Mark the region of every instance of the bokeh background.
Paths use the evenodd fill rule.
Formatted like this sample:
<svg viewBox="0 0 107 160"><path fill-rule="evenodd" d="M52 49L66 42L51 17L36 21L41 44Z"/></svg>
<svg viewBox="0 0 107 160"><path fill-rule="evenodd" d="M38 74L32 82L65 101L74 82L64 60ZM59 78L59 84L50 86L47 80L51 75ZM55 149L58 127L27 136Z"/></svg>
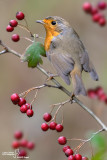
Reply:
<svg viewBox="0 0 107 160"><path fill-rule="evenodd" d="M33 117L29 118L25 115L20 113L19 107L12 104L10 100L11 94L15 92L20 93L34 86L38 86L44 83L46 78L41 72L36 69L32 69L27 67L27 63L21 63L20 59L13 55L9 53L0 56L0 160L10 160L15 159L11 156L2 156L2 152L8 152L13 151L11 144L13 140L13 134L15 130L22 130L24 134L25 138L35 142L36 146L35 150L29 153L29 159L32 160L59 160L59 159L63 160L67 159L62 151L62 146L58 145L57 139L60 135L64 135L68 138L85 138L90 131L96 131L101 128L94 119L79 106L75 104L71 105L67 105L63 107L64 113L64 131L61 133L57 133L54 131L42 132L40 127L43 121L42 117L45 112L49 112L50 110L49 106L54 103L61 102L69 98L63 93L55 89L46 88L41 90L38 95L38 99L34 102L33 107L35 113ZM91 21L91 17L85 14L82 10L82 5L84 0L79 1L71 0L56 0L52 1L48 0L0 0L0 39L13 49L23 54L26 48L30 43L22 38L19 43L15 43L11 41L11 36L13 33L6 33L6 27L11 19L14 19L17 11L23 11L26 16L30 30L34 33L38 33L40 36L45 37L45 31L43 27L35 22L38 19L42 19L48 16L55 15L60 16L66 19L77 32L80 36L89 53L91 59L95 66L100 78L99 82L94 82L87 73L83 73L83 78L86 88L93 88L99 85L101 85L107 93L107 28L106 26L102 28L95 24ZM103 103L96 100L91 100L87 97L79 96L79 99L99 116L103 122L107 125L107 105L103 104ZM81 148L80 153L84 155L90 157L92 151L90 146L91 145L87 144ZM55 72L53 68L46 58L43 58L44 61L43 68L53 73ZM14 32L19 34L23 37L25 36L30 38L29 34L17 27ZM27 97L27 101L31 102L35 92L33 92ZM72 86L68 87L60 78L57 78L64 86L71 90ZM70 142L71 147L77 146L78 144L74 142ZM61 115L60 112L57 120L60 124ZM0 45L0 50L4 49ZM98 1L93 1L94 4ZM43 42L42 40L39 41Z"/></svg>

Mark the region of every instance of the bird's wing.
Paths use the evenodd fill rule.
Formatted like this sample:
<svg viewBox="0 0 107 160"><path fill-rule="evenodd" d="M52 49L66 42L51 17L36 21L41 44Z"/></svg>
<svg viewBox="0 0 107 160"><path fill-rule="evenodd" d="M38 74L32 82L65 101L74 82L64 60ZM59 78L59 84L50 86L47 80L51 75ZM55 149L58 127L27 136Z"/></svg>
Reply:
<svg viewBox="0 0 107 160"><path fill-rule="evenodd" d="M56 49L54 53L54 50L52 50L48 52L47 53L49 59L53 65L57 72L59 76L61 76L64 81L69 85L70 85L70 82L69 73L73 70L74 66L74 61L73 61L71 56L65 51L61 49Z"/></svg>
<svg viewBox="0 0 107 160"><path fill-rule="evenodd" d="M80 62L84 71L89 72L93 80L98 80L99 79L96 71L94 66L90 60L88 54L88 53L79 37L77 33L73 30L71 38L73 40L71 40L74 45L75 43L74 47L75 45L75 52L77 53L78 52L80 60Z"/></svg>

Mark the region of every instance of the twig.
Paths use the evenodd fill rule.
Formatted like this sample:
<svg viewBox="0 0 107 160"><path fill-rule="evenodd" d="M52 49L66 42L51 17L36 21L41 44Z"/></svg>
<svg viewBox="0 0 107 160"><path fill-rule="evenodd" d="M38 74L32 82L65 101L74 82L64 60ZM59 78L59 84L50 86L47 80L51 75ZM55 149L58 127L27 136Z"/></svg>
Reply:
<svg viewBox="0 0 107 160"><path fill-rule="evenodd" d="M30 39L26 37L21 37L19 38L24 39L33 43L33 42L35 42Z"/></svg>
<svg viewBox="0 0 107 160"><path fill-rule="evenodd" d="M25 26L21 24L18 24L19 27L25 30L30 33L31 37L34 37L30 30L29 30L28 26ZM26 20L25 22L27 23Z"/></svg>
<svg viewBox="0 0 107 160"><path fill-rule="evenodd" d="M9 52L19 57L21 57L21 54L13 50L8 47L7 48L7 44L6 46L0 39L0 45L4 47L6 49L4 50L8 52L4 52L4 53L8 53ZM2 52L4 51L0 52L0 55L2 53L3 54Z"/></svg>
<svg viewBox="0 0 107 160"><path fill-rule="evenodd" d="M19 94L19 96L21 96L25 95L25 98L27 94L32 91L36 89L40 89L46 87L45 83L44 85L39 86L35 87L33 87L29 89L28 90L23 92L24 93Z"/></svg>
<svg viewBox="0 0 107 160"><path fill-rule="evenodd" d="M81 141L81 143L73 150L76 152L86 143L91 141L95 136L101 132L105 131L103 128L102 129L97 131L98 132L93 133L91 137L90 138L85 140L86 139L78 139L76 138L68 139L66 140L75 141Z"/></svg>
<svg viewBox="0 0 107 160"><path fill-rule="evenodd" d="M0 52L0 55L6 53L7 51L8 50L4 50Z"/></svg>
<svg viewBox="0 0 107 160"><path fill-rule="evenodd" d="M24 94L24 99L28 93L32 91L37 89L38 90L42 88L46 87L59 88L56 86L46 84L42 84L44 85L33 87L31 88L26 91L22 92L24 93L19 94L19 96L23 96Z"/></svg>
<svg viewBox="0 0 107 160"><path fill-rule="evenodd" d="M36 92L36 93L31 103L30 102L31 106L37 97L38 90L38 88Z"/></svg>
<svg viewBox="0 0 107 160"><path fill-rule="evenodd" d="M94 113L88 108L78 99L77 99L74 95L73 100L85 110L100 124L105 131L107 131L107 127ZM52 81L58 88L59 89L65 93L70 97L71 97L71 93L65 88L55 79L53 77ZM1 45L5 48L7 52L10 52L15 55L19 57L22 57L20 56L22 55L17 52L13 50L8 47L1 41L0 40L0 45ZM50 76L43 68L38 65L37 64L37 68L44 74L48 77L50 77Z"/></svg>
<svg viewBox="0 0 107 160"><path fill-rule="evenodd" d="M50 121L55 121L56 123L56 117L59 111L62 107L63 106L67 103L71 102L71 99L67 100L63 102L51 105L50 107L52 107L52 109L50 113L52 113L53 110L55 106L59 106L56 111L52 120ZM62 123L60 124L63 124L63 115L62 118Z"/></svg>

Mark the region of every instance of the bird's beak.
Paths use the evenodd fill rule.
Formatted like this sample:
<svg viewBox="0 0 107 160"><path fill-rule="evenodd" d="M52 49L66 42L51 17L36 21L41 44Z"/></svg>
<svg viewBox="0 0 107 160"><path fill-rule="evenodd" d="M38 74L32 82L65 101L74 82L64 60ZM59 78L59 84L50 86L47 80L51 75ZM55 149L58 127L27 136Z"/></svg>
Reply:
<svg viewBox="0 0 107 160"><path fill-rule="evenodd" d="M37 20L36 22L41 24L45 24L43 20Z"/></svg>

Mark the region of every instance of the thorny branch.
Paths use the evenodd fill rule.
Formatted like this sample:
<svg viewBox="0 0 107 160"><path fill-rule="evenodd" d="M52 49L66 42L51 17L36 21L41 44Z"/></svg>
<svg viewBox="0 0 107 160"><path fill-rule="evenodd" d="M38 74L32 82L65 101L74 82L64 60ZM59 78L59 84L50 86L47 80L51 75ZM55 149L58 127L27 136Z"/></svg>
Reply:
<svg viewBox="0 0 107 160"><path fill-rule="evenodd" d="M102 127L101 131L107 131L107 127L94 113L87 107L78 99L74 96L72 102L74 102L81 106L84 110L88 112L100 125ZM0 55L6 53L10 52L11 53L19 57L20 59L21 55L21 54L11 49L7 46L0 40L0 46L1 44L4 48L4 50L0 52ZM51 79L54 84L56 85L55 88L57 88L64 92L66 94L70 97L71 97L71 93L57 81L57 80L53 78ZM38 65L37 64L37 68L44 74L48 77L50 77L50 76L43 68ZM51 85L50 86L51 88Z"/></svg>

